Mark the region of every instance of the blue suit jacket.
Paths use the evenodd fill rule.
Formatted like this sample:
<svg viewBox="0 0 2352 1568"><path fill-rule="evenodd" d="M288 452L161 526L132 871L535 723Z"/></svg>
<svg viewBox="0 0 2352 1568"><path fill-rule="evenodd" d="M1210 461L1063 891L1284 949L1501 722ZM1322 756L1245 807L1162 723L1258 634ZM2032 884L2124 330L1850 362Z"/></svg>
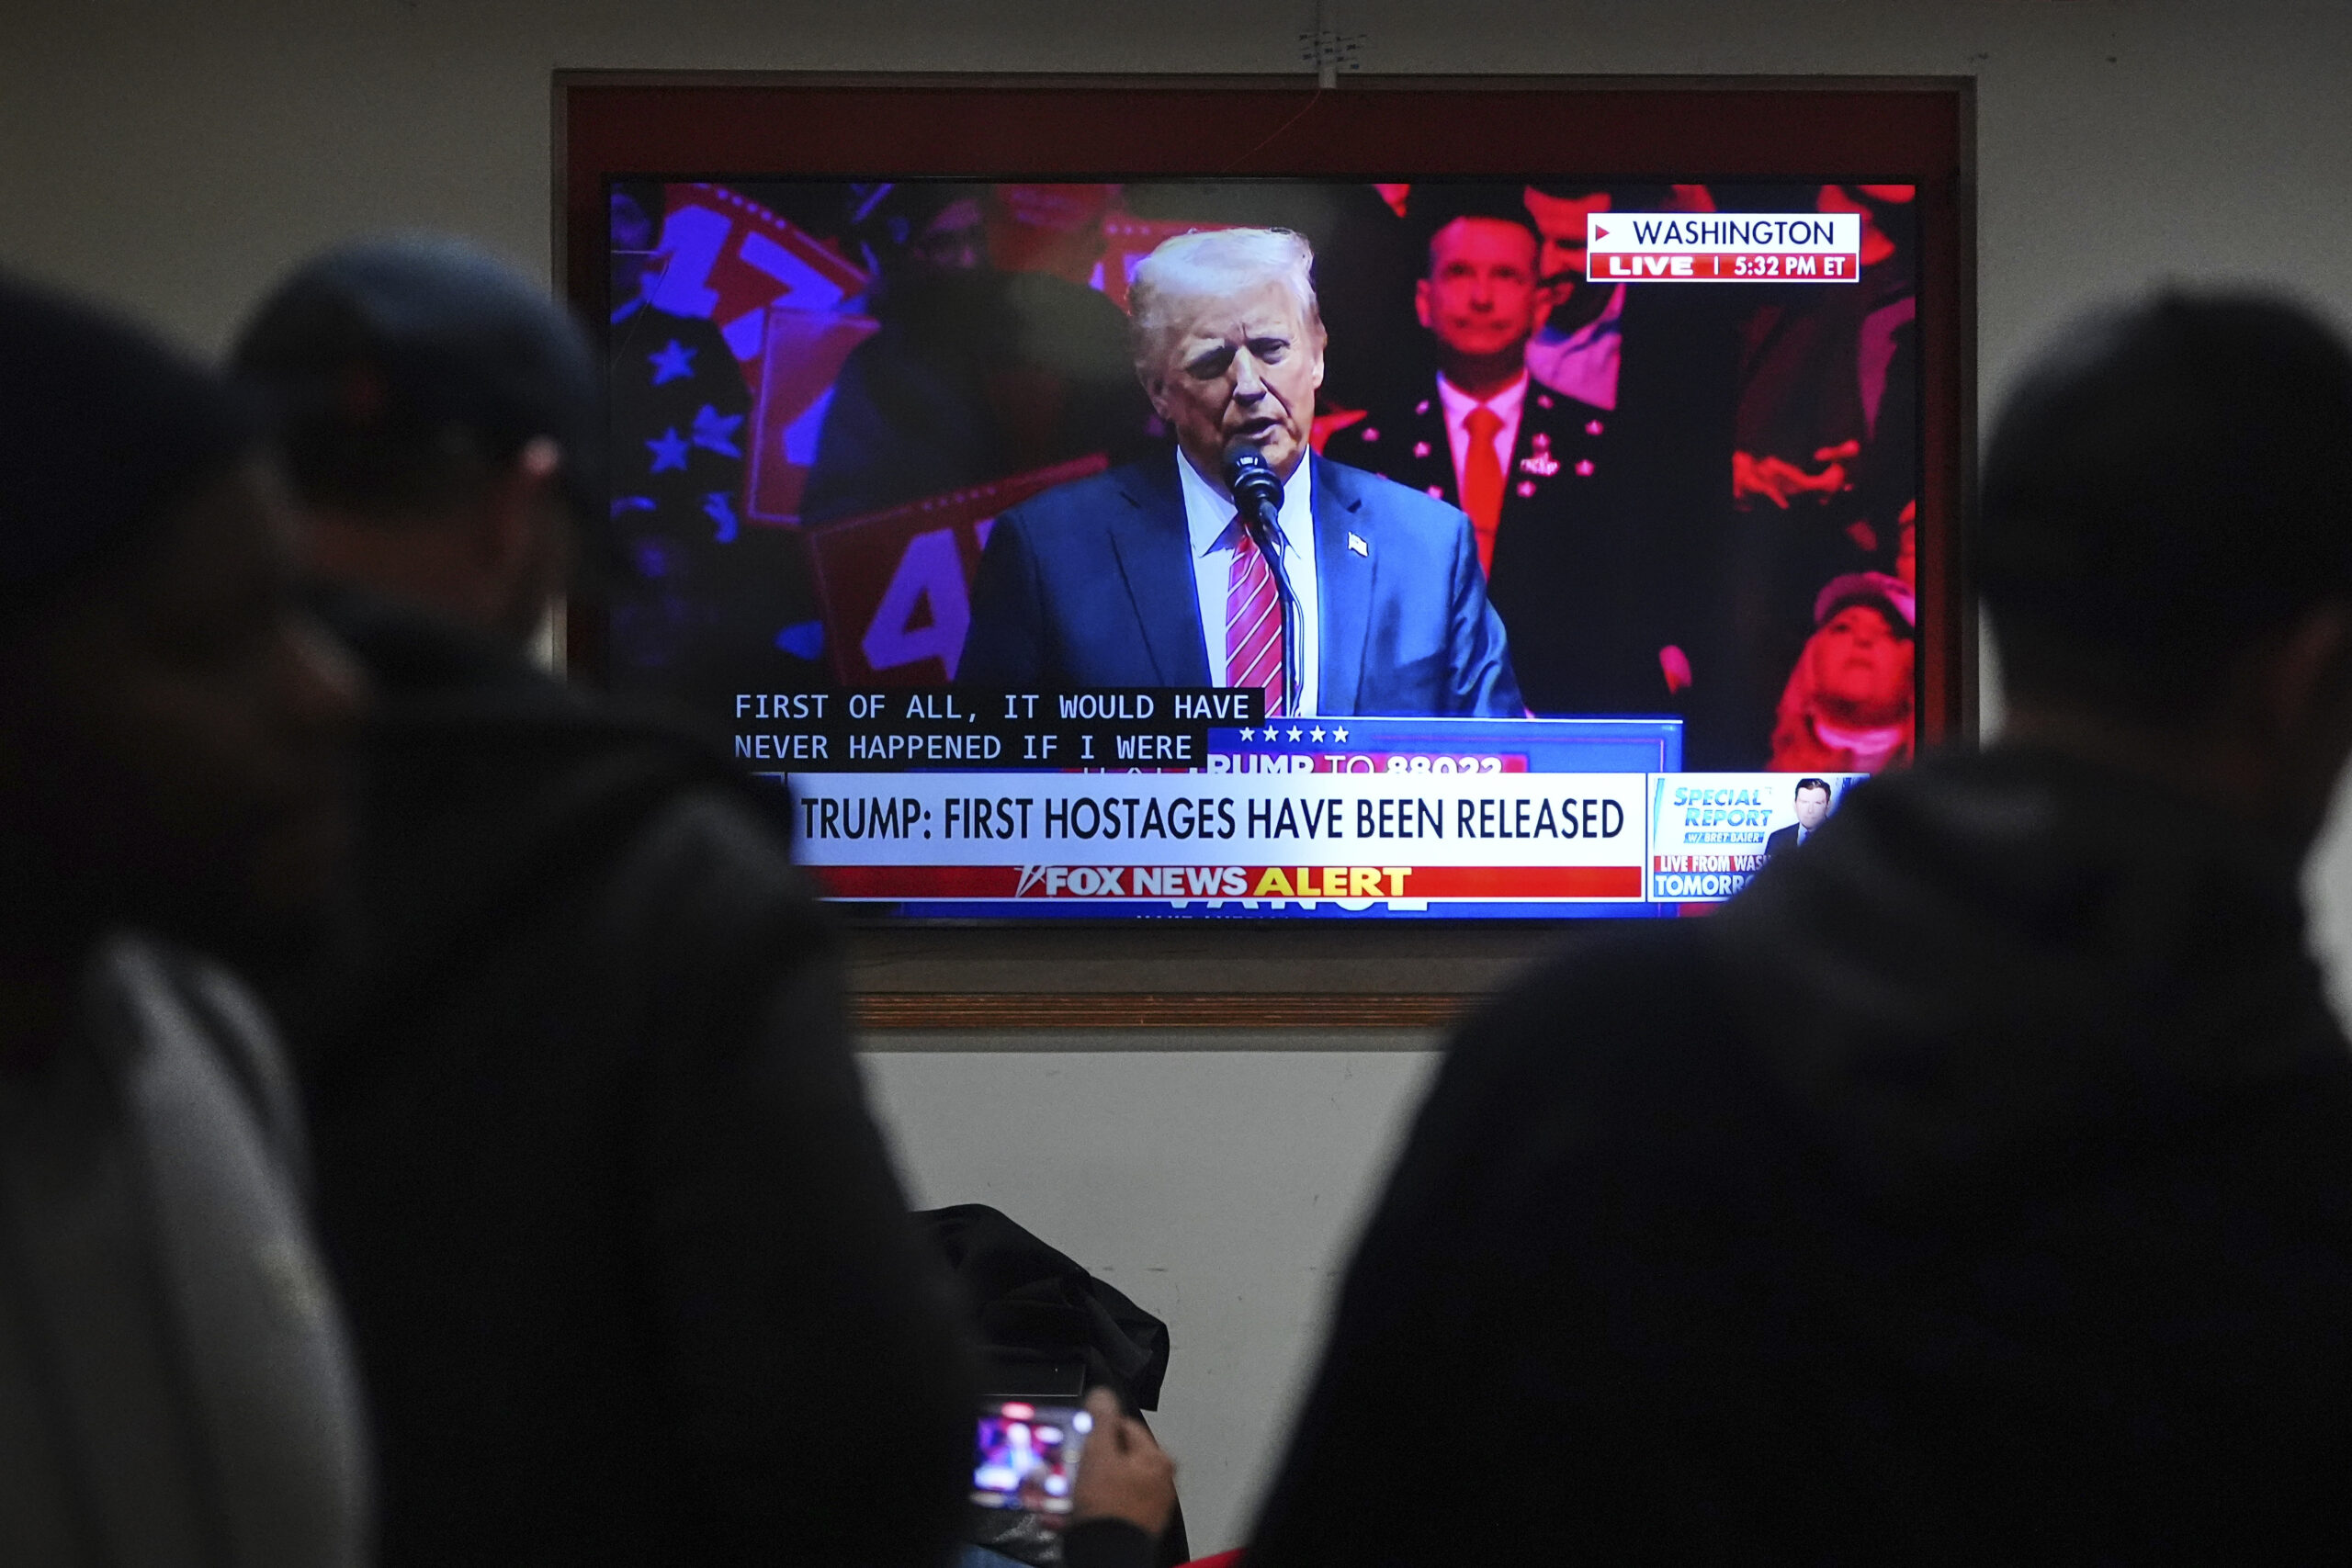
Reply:
<svg viewBox="0 0 2352 1568"><path fill-rule="evenodd" d="M957 682L981 689L1020 691L1111 686L1211 686L1175 455L1170 454L1056 488L998 517L978 570ZM1459 510L1386 479L1318 457L1311 457L1320 626L1319 710L1323 715L1523 716L1500 619L1488 604L1469 521Z"/></svg>

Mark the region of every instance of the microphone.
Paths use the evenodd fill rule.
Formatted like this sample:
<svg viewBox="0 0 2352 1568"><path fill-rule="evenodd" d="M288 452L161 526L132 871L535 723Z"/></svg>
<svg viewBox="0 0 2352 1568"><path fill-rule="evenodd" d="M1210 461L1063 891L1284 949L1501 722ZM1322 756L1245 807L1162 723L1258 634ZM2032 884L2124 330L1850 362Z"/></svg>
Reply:
<svg viewBox="0 0 2352 1568"><path fill-rule="evenodd" d="M1295 714L1300 701L1301 650L1299 647L1299 612L1283 561L1277 522L1283 495L1283 483L1256 446L1238 443L1226 454L1225 476L1240 520L1257 544L1271 570L1277 590L1283 636L1284 709Z"/></svg>
<svg viewBox="0 0 2352 1568"><path fill-rule="evenodd" d="M1226 480L1238 508L1263 546L1269 542L1262 529L1272 528L1282 506L1283 484L1257 447L1239 444L1227 453L1225 467Z"/></svg>

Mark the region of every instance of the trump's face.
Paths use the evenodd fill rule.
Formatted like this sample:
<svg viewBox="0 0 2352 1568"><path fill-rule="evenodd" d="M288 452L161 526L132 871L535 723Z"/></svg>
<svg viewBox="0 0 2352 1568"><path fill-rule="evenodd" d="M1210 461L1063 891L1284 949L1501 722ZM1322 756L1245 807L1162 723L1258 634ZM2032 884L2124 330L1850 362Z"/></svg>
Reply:
<svg viewBox="0 0 2352 1568"><path fill-rule="evenodd" d="M1432 332L1446 355L1485 360L1517 352L1540 324L1536 235L1518 223L1486 218L1460 218L1438 231L1430 242L1430 274L1416 286L1416 308L1422 325Z"/></svg>
<svg viewBox="0 0 2352 1568"><path fill-rule="evenodd" d="M1255 446L1276 473L1287 480L1307 451L1316 395L1324 376L1323 335L1318 324L1306 319L1292 290L1281 279L1272 278L1222 296L1201 296L1181 300L1172 315L1158 366L1144 381L1154 408L1174 431L1181 446L1201 472L1221 486L1225 455L1235 446Z"/></svg>

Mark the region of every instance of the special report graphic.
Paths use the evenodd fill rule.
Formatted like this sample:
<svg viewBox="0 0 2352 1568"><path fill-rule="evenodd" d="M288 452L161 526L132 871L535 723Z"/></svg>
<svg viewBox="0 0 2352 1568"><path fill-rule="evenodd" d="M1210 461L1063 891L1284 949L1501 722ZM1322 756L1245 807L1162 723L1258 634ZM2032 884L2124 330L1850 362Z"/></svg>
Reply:
<svg viewBox="0 0 2352 1568"><path fill-rule="evenodd" d="M1826 810L1834 812L1849 790L1869 775L1839 773L1822 776L1773 773L1658 775L1650 781L1649 898L1661 903L1716 902L1735 895L1763 866L1775 834L1800 825L1799 793L1826 796Z"/></svg>

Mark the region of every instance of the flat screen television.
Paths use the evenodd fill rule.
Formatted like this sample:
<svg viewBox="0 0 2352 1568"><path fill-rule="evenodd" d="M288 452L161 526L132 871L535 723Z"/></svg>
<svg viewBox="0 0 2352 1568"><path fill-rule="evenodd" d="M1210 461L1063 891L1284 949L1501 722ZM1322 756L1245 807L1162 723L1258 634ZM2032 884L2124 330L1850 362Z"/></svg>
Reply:
<svg viewBox="0 0 2352 1568"><path fill-rule="evenodd" d="M1255 87L599 82L574 78L565 110L565 259L573 299L606 335L615 581L572 619L574 660L616 691L682 702L792 799L799 855L829 898L888 921L1533 921L1689 915L1727 897L1870 775L1970 729L1973 645L1956 525L1964 465L1964 103L1949 90L1355 85L1323 95Z"/></svg>

